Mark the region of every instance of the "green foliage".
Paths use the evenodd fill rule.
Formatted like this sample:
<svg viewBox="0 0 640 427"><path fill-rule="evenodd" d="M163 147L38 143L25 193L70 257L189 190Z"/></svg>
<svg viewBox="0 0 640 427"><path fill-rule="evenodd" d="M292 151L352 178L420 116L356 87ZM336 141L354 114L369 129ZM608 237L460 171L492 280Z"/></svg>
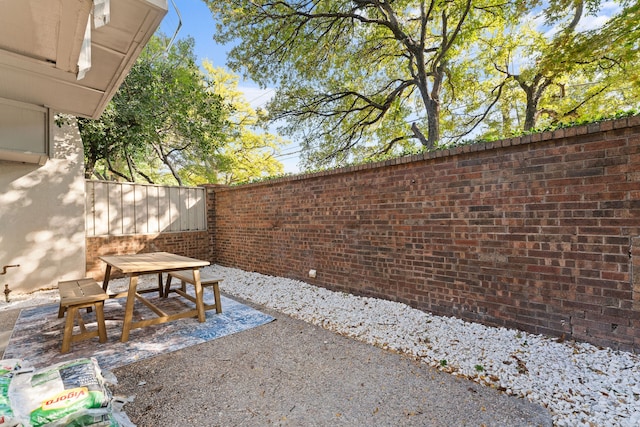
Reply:
<svg viewBox="0 0 640 427"><path fill-rule="evenodd" d="M545 8L508 24L501 33L483 40L478 50L482 52L480 64L492 64L493 70L486 68L487 78L498 82L502 77L501 96L492 112L484 119L482 133L485 138L499 138L520 131L525 131L584 120L592 120L594 116L611 116L615 111L635 108L640 100L638 86L630 84L628 76L636 76L638 59L629 47L630 41L635 41L637 50L637 22L635 34L629 16L636 17L638 5L629 7L626 1L618 1L618 10L602 26L580 27L589 15L611 13L612 2L602 6L600 1L581 1L557 0L546 3ZM546 26L541 24L542 17Z"/></svg>
<svg viewBox="0 0 640 427"><path fill-rule="evenodd" d="M554 131L560 129L589 124L602 122L603 121L619 119L634 116L640 114L640 109L631 109L629 110L615 112L609 115L602 115L598 114L591 116L584 116L578 119L571 121L565 121L550 125L538 127L527 130L521 130L515 131L507 135L495 137L486 137L459 141L446 147L451 148L462 146L496 141L501 139L541 133L544 132Z"/></svg>
<svg viewBox="0 0 640 427"><path fill-rule="evenodd" d="M97 176L104 179L118 178L130 181L143 180L156 183L184 183L178 171L189 159L215 156L221 140L221 129L223 125L223 108L221 98L209 90L210 82L206 80L196 65L193 51L194 43L192 39L179 40L167 51L168 39L163 36L154 36L143 51L127 77L99 120L79 119L79 126L85 149L86 167L86 177Z"/></svg>
<svg viewBox="0 0 640 427"><path fill-rule="evenodd" d="M396 1L392 2L319 0L312 2L289 0L274 2L243 0L206 1L219 23L215 38L222 43L240 40L231 51L229 65L265 86L274 84L278 91L269 106L270 118L283 124L279 131L298 140L302 149L303 166L309 171L397 157L404 154L480 141L490 141L536 129L562 126L635 108L640 104L638 3L624 0L605 3L600 0L502 1ZM584 28L585 18L610 13L610 19L598 27Z"/></svg>
<svg viewBox="0 0 640 427"><path fill-rule="evenodd" d="M107 107L100 120L79 119L79 126L85 149L86 177L132 181L142 180L155 183L190 185L219 182L229 184L282 172L283 165L274 158L284 140L267 132L263 123L263 114L252 109L237 88L237 77L205 63L206 74L196 65L193 39L177 40L167 51L168 39L160 34L151 39L117 93Z"/></svg>
<svg viewBox="0 0 640 427"><path fill-rule="evenodd" d="M274 156L280 152L280 148L287 143L284 139L269 132L265 125L264 117L266 113L261 110L254 110L245 99L243 94L238 88L238 77L219 67L214 67L211 63L204 61L203 66L208 76L214 83L212 89L223 101L225 108L223 133L225 144L218 149L220 162L215 182L219 182L230 185L280 174L283 170L283 166Z"/></svg>
<svg viewBox="0 0 640 427"><path fill-rule="evenodd" d="M456 62L477 34L516 13L525 1L504 2L459 0L445 2L435 1L418 3L406 0L391 2L364 0L353 2L326 0L314 2L287 1L273 2L242 0L217 0L207 2L219 23L215 37L221 43L242 40L231 50L229 65L263 85L276 85L278 90L268 107L272 121L286 122L279 130L284 134L298 139L303 150L303 161L307 167L341 166L377 155L396 154L420 146L433 147L440 138L440 114L444 85L448 78L465 81L470 79L463 64Z"/></svg>

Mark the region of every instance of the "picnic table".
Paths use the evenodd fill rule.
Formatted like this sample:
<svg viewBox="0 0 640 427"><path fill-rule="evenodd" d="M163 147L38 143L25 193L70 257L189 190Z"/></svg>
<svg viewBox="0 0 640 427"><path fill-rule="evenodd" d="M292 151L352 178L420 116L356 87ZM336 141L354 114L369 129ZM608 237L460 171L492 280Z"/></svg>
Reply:
<svg viewBox="0 0 640 427"><path fill-rule="evenodd" d="M182 318L197 316L200 322L205 322L205 312L199 268L209 265L209 262L165 252L102 256L98 257L107 264L102 287L107 293L112 268L118 270L129 277L129 287L128 292L109 294L109 298L121 298L126 297L126 303L121 342L128 341L130 330L167 322ZM195 302L196 308L172 314L166 313L142 295L143 292L155 291L155 289L142 291L137 291L138 276L148 274L158 274L159 286L157 291L163 297L162 274L180 270L192 270L195 289ZM133 311L136 298L155 313L157 317L133 322Z"/></svg>

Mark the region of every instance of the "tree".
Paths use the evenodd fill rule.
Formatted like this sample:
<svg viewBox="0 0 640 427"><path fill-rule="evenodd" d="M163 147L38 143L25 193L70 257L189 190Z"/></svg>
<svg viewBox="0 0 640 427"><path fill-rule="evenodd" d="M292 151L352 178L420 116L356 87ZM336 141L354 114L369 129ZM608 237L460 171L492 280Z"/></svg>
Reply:
<svg viewBox="0 0 640 427"><path fill-rule="evenodd" d="M441 100L450 73L452 60L462 55L467 44L496 23L522 11L528 3L523 1L457 0L442 1L376 0L288 0L275 2L248 0L207 0L209 7L219 22L215 38L222 43L241 40L230 52L230 66L237 71L242 70L261 85L275 84L278 89L269 107L271 119L287 121L284 133L301 137L307 165L324 166L344 163L354 157L412 147L418 142L426 149L432 148L440 140Z"/></svg>
<svg viewBox="0 0 640 427"><path fill-rule="evenodd" d="M500 45L496 40L492 40L492 48L497 52L494 62L495 69L504 75L505 79L512 79L523 93L525 100L523 129L528 130L534 128L539 111L539 106L547 90L554 84L559 84L562 77L572 72L578 66L578 58L567 58L559 55L560 51L564 46L572 44L576 34L576 28L583 15L584 3L580 0L569 3L561 0L557 6L566 6L553 8L555 13L547 9L549 14L548 23L558 23L561 19L561 15L570 15L565 27L556 31L554 36L549 37L531 28L511 28L507 30L508 37L518 39L517 43L510 42ZM521 22L513 22L514 27L521 26ZM567 5L572 8L566 9Z"/></svg>
<svg viewBox="0 0 640 427"><path fill-rule="evenodd" d="M630 70L637 61L637 55L630 56L629 42L637 40L637 34L631 37L629 15L638 5L625 9L602 27L585 30L578 27L587 15L598 15L602 6L600 0L556 0L549 3L545 9L538 10L537 15L530 14L528 22L511 22L502 32L484 40L479 50L483 52L481 63L490 63L498 74L495 78L504 80L503 95L496 113L484 123L487 130L486 134L494 137L508 135L513 131L527 131L540 126L555 125L595 116L615 113L617 109L632 105L627 88ZM544 18L544 26L542 21L535 18Z"/></svg>
<svg viewBox="0 0 640 427"><path fill-rule="evenodd" d="M640 50L640 2L619 1L619 11L604 24L600 27L581 32L577 36L574 44L566 48L566 55L582 58L582 63L591 71L591 78L587 85L589 91L593 92L599 87L606 88L597 93L597 97L589 98L589 103L580 104L569 112L573 113L579 109L590 111L594 116L610 115L621 109L630 109L637 108L640 103L640 58L637 54Z"/></svg>
<svg viewBox="0 0 640 427"><path fill-rule="evenodd" d="M152 183L177 183L181 185L197 185L205 183L222 183L231 184L281 173L284 166L273 157L285 140L267 131L264 120L265 112L252 109L238 89L238 77L204 61L202 71L195 63L193 39L177 40L167 52L168 39L163 36L154 36L99 120L79 119L79 125L85 149L85 177L112 178L134 181L140 179Z"/></svg>
<svg viewBox="0 0 640 427"><path fill-rule="evenodd" d="M263 85L275 85L278 89L269 107L271 120L284 122L283 134L299 137L306 167L327 167L418 148L427 149L475 137L502 137L540 126L555 125L614 113L621 108L637 107L640 96L638 84L638 3L629 1L573 0L528 1L414 0L290 0L274 2L243 0L208 0L208 4L219 24L216 39L222 43L241 40L231 51L229 65ZM614 3L616 9L613 18L598 28L584 29L584 18L599 16Z"/></svg>
<svg viewBox="0 0 640 427"><path fill-rule="evenodd" d="M220 67L214 67L209 61L203 61L202 66L212 84L211 90L223 100L224 110L224 125L221 131L225 142L218 148L218 154L214 159L219 163L213 167L209 165L193 163L194 167L203 175L207 171L217 171L217 176L211 176L212 182L231 184L249 181L256 178L277 175L283 173L283 165L273 156L280 152L280 147L287 143L282 137L270 133L266 127L266 111L253 109L242 92L238 88L238 76L227 71Z"/></svg>
<svg viewBox="0 0 640 427"><path fill-rule="evenodd" d="M107 174L134 182L140 178L151 183L165 180L168 173L181 186L183 182L178 166L197 153L203 156L214 155L222 139L221 130L224 124L221 98L210 90L212 82L207 80L195 63L194 39L178 40L167 51L168 39L161 35L152 38L143 51L138 60L99 120L79 119L79 126L85 149L86 167L86 178L96 175L103 179L110 178ZM99 164L103 172L97 170Z"/></svg>

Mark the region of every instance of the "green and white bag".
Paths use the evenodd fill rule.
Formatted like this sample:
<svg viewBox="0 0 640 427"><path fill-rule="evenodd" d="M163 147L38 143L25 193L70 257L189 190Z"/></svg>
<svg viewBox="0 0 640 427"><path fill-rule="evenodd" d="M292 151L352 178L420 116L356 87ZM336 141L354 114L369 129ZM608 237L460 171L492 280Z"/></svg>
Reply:
<svg viewBox="0 0 640 427"><path fill-rule="evenodd" d="M103 408L107 408L111 398L110 393L106 386L97 362L94 358L83 358L57 364L31 372L14 375L9 392L9 396L15 417L19 419L28 426L42 426L56 423L63 420L68 423L70 420L77 419L76 426L92 424L80 424L81 420L85 419L87 423L94 419L93 415L107 414L108 410L94 411Z"/></svg>

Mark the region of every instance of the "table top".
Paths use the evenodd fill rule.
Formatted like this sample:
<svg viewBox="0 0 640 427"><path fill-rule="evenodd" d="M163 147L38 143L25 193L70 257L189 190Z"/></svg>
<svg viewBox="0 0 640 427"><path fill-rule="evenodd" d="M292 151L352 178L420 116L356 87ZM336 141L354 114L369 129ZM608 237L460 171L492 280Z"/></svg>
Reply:
<svg viewBox="0 0 640 427"><path fill-rule="evenodd" d="M210 265L210 262L178 255L166 252L156 252L152 253L145 253L122 255L99 256L102 261L126 274L135 273L145 273L164 272L173 270L177 270L198 268Z"/></svg>

